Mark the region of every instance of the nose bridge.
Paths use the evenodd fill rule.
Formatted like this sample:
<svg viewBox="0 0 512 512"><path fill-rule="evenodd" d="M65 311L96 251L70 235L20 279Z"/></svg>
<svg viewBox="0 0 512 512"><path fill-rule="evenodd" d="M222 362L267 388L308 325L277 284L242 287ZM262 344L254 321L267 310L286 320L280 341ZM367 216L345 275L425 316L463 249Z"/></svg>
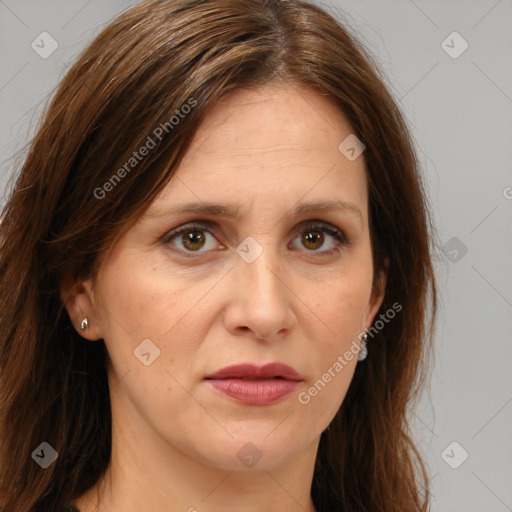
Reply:
<svg viewBox="0 0 512 512"><path fill-rule="evenodd" d="M236 264L236 268L238 277L247 288L250 297L260 298L270 302L277 299L282 298L282 289L283 284L279 277L281 266L276 248L272 246L271 237L267 236L265 240L260 236L258 241L252 236L247 238L237 247L238 258Z"/></svg>
<svg viewBox="0 0 512 512"><path fill-rule="evenodd" d="M235 280L237 303L235 307L239 314L236 315L238 327L249 328L255 332L259 337L268 337L284 328L289 328L292 315L289 290L285 284L284 275L277 248L271 241L271 236L257 238L249 237L242 242L237 249L238 256L236 260L233 278Z"/></svg>

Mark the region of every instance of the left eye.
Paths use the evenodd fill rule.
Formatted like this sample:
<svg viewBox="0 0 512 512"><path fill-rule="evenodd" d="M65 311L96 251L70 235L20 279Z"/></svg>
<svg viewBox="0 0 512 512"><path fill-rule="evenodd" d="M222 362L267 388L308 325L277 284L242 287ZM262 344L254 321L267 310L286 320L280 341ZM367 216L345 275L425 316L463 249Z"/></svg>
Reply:
<svg viewBox="0 0 512 512"><path fill-rule="evenodd" d="M347 241L345 237L341 231L333 226L325 224L310 224L303 229L299 234L303 246L307 248L309 253L318 251L325 254L330 254L335 251L341 246L346 245ZM319 250L323 245L326 239L326 235L331 238L332 242L328 248L322 251Z"/></svg>
<svg viewBox="0 0 512 512"><path fill-rule="evenodd" d="M210 230L200 225L187 225L176 229L169 233L164 239L164 243L170 243L182 251L190 253L196 252L207 252L216 248L225 248L216 239L213 235ZM300 231L294 240L299 239L308 252L318 252L324 254L329 254L339 249L339 246L347 245L347 240L341 231L333 226L326 224L309 224ZM326 235L332 239L331 244L327 249L320 251L326 240Z"/></svg>

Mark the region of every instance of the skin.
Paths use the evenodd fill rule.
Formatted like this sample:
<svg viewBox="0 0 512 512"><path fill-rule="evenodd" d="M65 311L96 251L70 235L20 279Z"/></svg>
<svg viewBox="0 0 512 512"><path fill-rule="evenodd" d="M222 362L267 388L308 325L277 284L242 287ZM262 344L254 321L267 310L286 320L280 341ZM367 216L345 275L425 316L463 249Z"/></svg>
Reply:
<svg viewBox="0 0 512 512"><path fill-rule="evenodd" d="M345 396L357 363L357 355L306 405L298 400L299 393L306 391L351 347L358 334L370 326L383 298L385 275L380 275L374 288L364 155L350 162L337 147L353 130L344 115L324 97L308 89L279 85L256 90L238 90L213 108L201 126L176 174L146 213L113 248L95 280L71 282L60 289L70 316L79 333L89 341L104 339L108 351L113 421L112 460L103 482L75 501L82 512L97 510L104 512L151 510L155 512L314 511L310 491L320 435L333 419ZM295 368L304 379L295 392L276 404L261 406L242 405L211 388L204 377L228 365L243 362L262 363L281 361ZM166 215L163 210L179 203L209 201L238 206L238 218L191 214ZM297 215L292 210L299 202L308 203L337 199L352 203L361 213L332 210ZM212 222L198 235L205 245L187 243L181 235L164 243L161 239L173 229L191 223ZM144 339L151 339L161 354L147 367L133 353ZM235 250L250 235L264 251L250 264ZM342 246L333 235L305 226L312 219L339 228L350 242ZM249 442L262 457L252 468L242 464L236 454ZM85 315L90 325L84 332L77 328ZM307 232L317 234L314 242L307 238ZM94 491L101 490L99 503Z"/></svg>

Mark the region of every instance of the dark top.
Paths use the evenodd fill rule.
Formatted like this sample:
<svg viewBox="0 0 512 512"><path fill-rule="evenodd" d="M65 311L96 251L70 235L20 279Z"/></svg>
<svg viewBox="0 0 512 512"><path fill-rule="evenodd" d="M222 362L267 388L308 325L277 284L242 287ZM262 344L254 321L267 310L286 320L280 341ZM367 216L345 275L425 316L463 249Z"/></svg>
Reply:
<svg viewBox="0 0 512 512"><path fill-rule="evenodd" d="M80 510L74 506L73 505L67 506L69 507L64 508L62 512L80 512Z"/></svg>

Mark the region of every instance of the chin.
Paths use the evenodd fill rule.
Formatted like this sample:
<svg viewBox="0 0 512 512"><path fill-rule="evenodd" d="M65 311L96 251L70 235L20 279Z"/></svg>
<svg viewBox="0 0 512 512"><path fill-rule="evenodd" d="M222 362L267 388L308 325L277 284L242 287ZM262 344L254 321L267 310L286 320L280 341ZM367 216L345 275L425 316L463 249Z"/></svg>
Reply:
<svg viewBox="0 0 512 512"><path fill-rule="evenodd" d="M216 441L212 440L212 445L200 456L210 465L228 471L267 471L274 470L293 459L306 447L307 443L301 444L300 440L292 439L292 434L285 432L278 433L268 429L263 433L248 428L232 438Z"/></svg>

